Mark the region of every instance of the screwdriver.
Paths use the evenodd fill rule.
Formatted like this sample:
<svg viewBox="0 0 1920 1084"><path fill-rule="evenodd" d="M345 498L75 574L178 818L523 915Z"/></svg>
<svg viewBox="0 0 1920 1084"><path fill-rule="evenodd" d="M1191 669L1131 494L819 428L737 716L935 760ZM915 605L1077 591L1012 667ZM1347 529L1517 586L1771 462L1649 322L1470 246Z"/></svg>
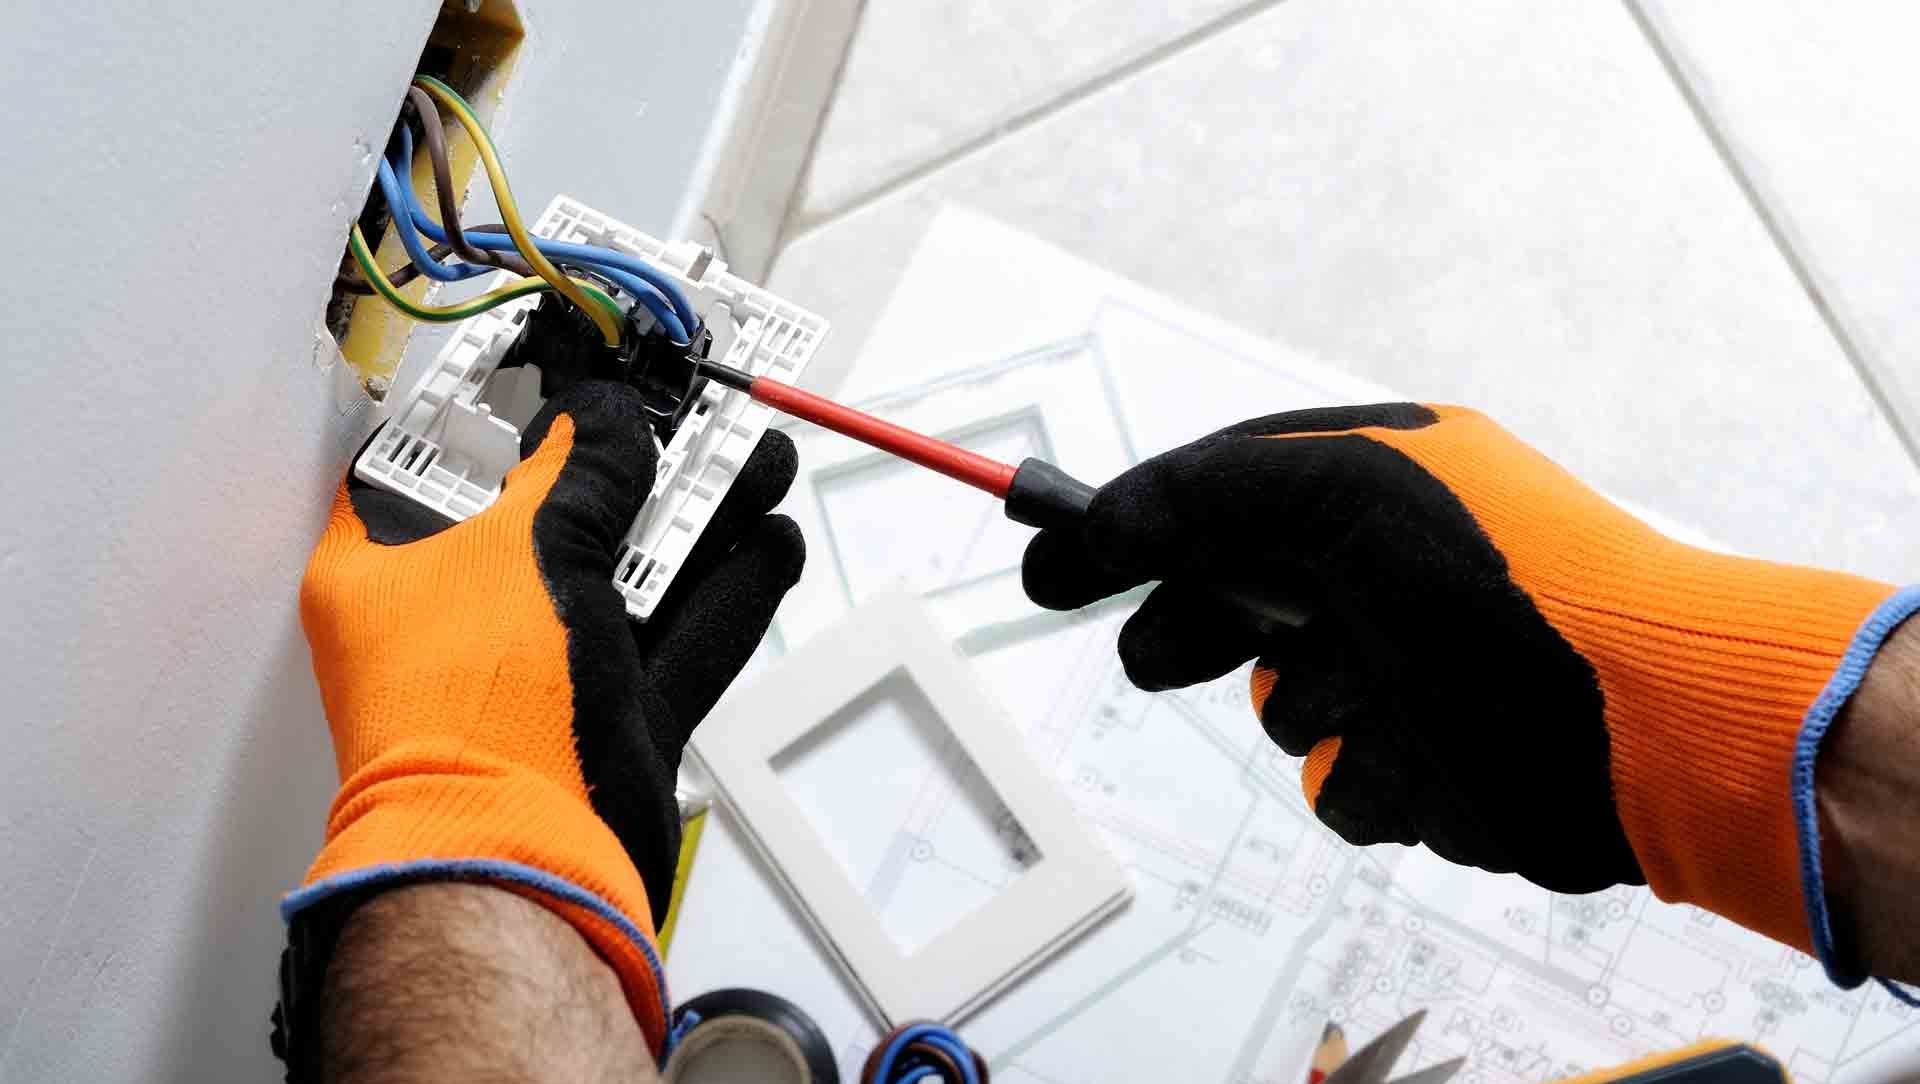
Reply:
<svg viewBox="0 0 1920 1084"><path fill-rule="evenodd" d="M820 426L982 490L1003 502L1006 516L1016 522L1038 528L1078 528L1097 490L1049 462L1032 456L1024 459L1017 467L906 428L766 376L758 377L715 362L700 359L695 364L698 374L786 414ZM1296 626L1303 624L1307 615L1295 605L1269 598L1251 587L1212 585L1211 591L1240 605L1265 627L1275 623Z"/></svg>

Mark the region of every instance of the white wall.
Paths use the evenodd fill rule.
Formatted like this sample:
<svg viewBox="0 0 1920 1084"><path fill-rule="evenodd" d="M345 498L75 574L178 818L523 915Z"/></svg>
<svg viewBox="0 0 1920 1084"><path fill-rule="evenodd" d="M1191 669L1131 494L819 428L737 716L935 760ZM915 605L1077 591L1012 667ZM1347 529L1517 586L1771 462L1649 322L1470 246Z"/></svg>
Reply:
<svg viewBox="0 0 1920 1084"><path fill-rule="evenodd" d="M200 5L14 4L0 43L0 200L14 273L0 299L4 419L0 421L0 1081L278 1080L265 1043L281 929L274 904L298 878L318 842L335 772L295 608L298 579L347 456L368 429L367 411L341 412L333 377L316 367L315 333L346 227L370 183L365 148L381 146L437 5L431 0L298 4L221 0ZM559 189L661 233L672 223L733 62L753 0L520 0L530 31L498 133L519 200L534 213Z"/></svg>

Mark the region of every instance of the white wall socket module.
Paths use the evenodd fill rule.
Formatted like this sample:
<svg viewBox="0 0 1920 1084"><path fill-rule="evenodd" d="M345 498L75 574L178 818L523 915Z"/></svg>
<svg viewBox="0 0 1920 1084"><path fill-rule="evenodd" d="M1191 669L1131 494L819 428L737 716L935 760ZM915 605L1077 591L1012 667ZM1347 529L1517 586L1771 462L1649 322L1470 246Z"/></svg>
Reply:
<svg viewBox="0 0 1920 1084"><path fill-rule="evenodd" d="M495 371L537 300L529 296L464 321L416 385L394 400L392 414L354 463L362 481L405 496L458 522L478 513L498 497L504 475L519 459L519 425L540 403L534 383L510 369L495 381ZM613 579L631 616L643 620L650 617L775 413L742 393L709 382L661 454L653 490L619 546ZM665 243L562 195L551 202L532 231L539 238L610 247L648 261L685 290L714 336L713 360L753 375L795 382L830 330L826 320L733 275L708 250L692 242Z"/></svg>

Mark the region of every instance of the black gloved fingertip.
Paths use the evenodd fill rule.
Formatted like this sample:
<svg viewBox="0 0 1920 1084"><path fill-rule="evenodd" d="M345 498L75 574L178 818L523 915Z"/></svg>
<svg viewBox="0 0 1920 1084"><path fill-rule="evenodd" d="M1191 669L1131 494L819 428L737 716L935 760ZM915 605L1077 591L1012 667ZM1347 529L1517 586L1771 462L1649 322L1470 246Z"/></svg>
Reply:
<svg viewBox="0 0 1920 1084"><path fill-rule="evenodd" d="M769 429L762 436L743 471L760 471L765 473L769 489L775 490L783 497L797 477L799 460L796 446L788 434L776 429Z"/></svg>
<svg viewBox="0 0 1920 1084"><path fill-rule="evenodd" d="M1261 637L1247 625L1240 611L1208 595L1165 583L1157 586L1121 629L1116 649L1128 678L1140 689L1151 692L1188 687L1219 678L1261 652Z"/></svg>
<svg viewBox="0 0 1920 1084"><path fill-rule="evenodd" d="M1078 545L1068 532L1057 530L1043 530L1035 535L1027 545L1021 566L1023 590L1035 604L1051 610L1069 610L1074 608L1073 593L1068 588L1073 552Z"/></svg>
<svg viewBox="0 0 1920 1084"><path fill-rule="evenodd" d="M1029 543L1022 561L1022 586L1029 598L1043 608L1060 611L1074 610L1138 586L1144 579L1107 570L1091 557L1077 532L1055 529L1039 532Z"/></svg>
<svg viewBox="0 0 1920 1084"><path fill-rule="evenodd" d="M776 587L783 594L798 583L804 570L807 549L803 532L793 519L783 514L768 514L752 532L751 541L766 551L766 572L770 587Z"/></svg>

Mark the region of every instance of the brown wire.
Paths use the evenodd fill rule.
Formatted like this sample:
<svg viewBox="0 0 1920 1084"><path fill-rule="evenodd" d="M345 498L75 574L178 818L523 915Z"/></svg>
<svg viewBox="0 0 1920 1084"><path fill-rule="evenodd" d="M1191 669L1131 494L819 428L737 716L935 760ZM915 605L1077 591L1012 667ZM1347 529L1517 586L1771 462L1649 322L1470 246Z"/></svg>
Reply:
<svg viewBox="0 0 1920 1084"><path fill-rule="evenodd" d="M428 253L436 262L456 253L467 261L501 268L524 276L534 276L534 269L520 256L505 252L491 252L477 248L468 240L460 220L444 129L435 102L419 87L410 87L405 105L421 122L423 144L429 157L441 223L449 242L435 245ZM336 276L335 285L346 293L369 296L375 292L372 286L351 272L343 270ZM402 286L422 274L418 267L409 262L389 275L394 286ZM505 224L491 223L475 227L473 232L507 234Z"/></svg>
<svg viewBox="0 0 1920 1084"><path fill-rule="evenodd" d="M473 246L466 237L459 218L458 199L454 190L445 134L436 104L420 87L409 87L407 101L421 122L423 143L430 159L441 223L454 252L468 262L498 267L524 275L534 275L534 269L517 255L484 251Z"/></svg>
<svg viewBox="0 0 1920 1084"><path fill-rule="evenodd" d="M358 295L371 295L375 292L372 286L353 272L343 270L337 274L335 282L337 287L346 292ZM388 275L393 285L401 286L422 275L420 269L409 261ZM454 251L450 244L442 243L429 248L429 256L436 261L444 259ZM473 227L471 232L506 234L506 227L501 223L488 223ZM595 277L593 268L575 268L576 274L584 274ZM602 283L607 288L612 289L611 284Z"/></svg>
<svg viewBox="0 0 1920 1084"><path fill-rule="evenodd" d="M336 274L335 286L346 292L357 295L371 295L376 292L372 286L356 274L344 270ZM404 285L423 274L411 261L389 274L389 281L396 286ZM436 261L443 260L453 252L451 245L439 243L429 250L429 256Z"/></svg>
<svg viewBox="0 0 1920 1084"><path fill-rule="evenodd" d="M965 1078L960 1067L944 1050L922 1040L915 1040L902 1048L901 1056L907 1062L895 1061L895 1071L899 1070L915 1057L932 1066L944 1081L957 1084ZM901 1032L922 1021L909 1021L896 1027L881 1038L871 1050L862 1067L860 1079L861 1084L886 1084L876 1078L880 1053L893 1042ZM989 1071L985 1060L976 1052L970 1050L978 1082L989 1084Z"/></svg>
<svg viewBox="0 0 1920 1084"><path fill-rule="evenodd" d="M434 101L418 87L409 87L406 105L421 122L423 144L429 157L441 223L449 242L435 245L428 253L436 262L456 253L469 262L502 268L522 275L533 276L533 268L522 258L514 254L489 252L473 246L466 236L459 217L458 200L454 190L444 129ZM369 296L375 292L372 286L351 272L344 270L336 276L335 285L346 293ZM390 274L390 280L396 286L406 285L423 272L410 262ZM505 225L496 223L480 227L475 232L506 233Z"/></svg>

